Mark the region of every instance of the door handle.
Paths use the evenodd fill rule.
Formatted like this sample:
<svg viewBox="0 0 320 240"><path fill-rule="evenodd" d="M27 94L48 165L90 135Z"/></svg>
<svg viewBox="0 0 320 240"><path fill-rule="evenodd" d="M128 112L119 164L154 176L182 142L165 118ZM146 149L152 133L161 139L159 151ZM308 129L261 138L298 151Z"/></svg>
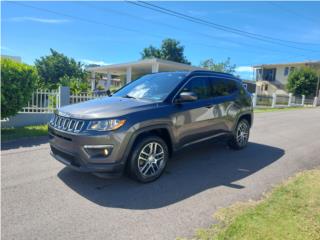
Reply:
<svg viewBox="0 0 320 240"><path fill-rule="evenodd" d="M207 108L213 108L214 105L212 104L207 106L205 107Z"/></svg>

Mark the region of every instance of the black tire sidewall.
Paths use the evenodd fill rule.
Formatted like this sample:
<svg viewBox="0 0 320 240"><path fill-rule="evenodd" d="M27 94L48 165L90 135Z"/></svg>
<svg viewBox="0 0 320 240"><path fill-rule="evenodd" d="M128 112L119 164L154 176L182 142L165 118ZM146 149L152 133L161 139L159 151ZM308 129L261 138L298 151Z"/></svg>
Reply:
<svg viewBox="0 0 320 240"><path fill-rule="evenodd" d="M166 167L169 156L168 147L166 143L165 143L163 139L157 136L149 136L138 140L137 145L136 143L134 147L130 158L129 167L129 173L132 177L141 182L145 183L154 181L162 175ZM138 157L140 152L143 148L146 145L151 142L156 142L162 146L164 151L164 161L165 161L163 169L156 175L151 177L146 177L141 174L138 168Z"/></svg>

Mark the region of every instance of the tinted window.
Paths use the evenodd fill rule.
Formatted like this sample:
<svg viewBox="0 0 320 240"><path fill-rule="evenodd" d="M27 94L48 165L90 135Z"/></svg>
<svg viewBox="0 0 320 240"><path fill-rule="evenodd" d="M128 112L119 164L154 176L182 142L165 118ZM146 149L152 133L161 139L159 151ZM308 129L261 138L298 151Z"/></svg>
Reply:
<svg viewBox="0 0 320 240"><path fill-rule="evenodd" d="M210 94L210 86L207 78L205 77L194 77L196 78L192 78L184 87L182 91L183 92L193 92L197 94L199 100L200 99L205 99L211 97Z"/></svg>
<svg viewBox="0 0 320 240"><path fill-rule="evenodd" d="M237 92L238 88L238 87L237 83L233 80L223 79L209 78L209 79L211 86L211 95L212 97L227 96Z"/></svg>
<svg viewBox="0 0 320 240"><path fill-rule="evenodd" d="M134 98L139 99L145 99L157 101L163 101L185 77L187 75L184 73L158 73L156 74L152 74L146 75L140 78L125 86L114 94L113 96L122 97Z"/></svg>

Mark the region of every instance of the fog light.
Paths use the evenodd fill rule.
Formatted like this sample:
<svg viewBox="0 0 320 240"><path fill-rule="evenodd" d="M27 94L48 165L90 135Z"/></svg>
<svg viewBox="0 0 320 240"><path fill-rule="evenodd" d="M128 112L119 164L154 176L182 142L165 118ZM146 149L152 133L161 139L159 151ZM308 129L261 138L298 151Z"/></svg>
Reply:
<svg viewBox="0 0 320 240"><path fill-rule="evenodd" d="M109 153L108 149L104 149L104 153L107 157Z"/></svg>

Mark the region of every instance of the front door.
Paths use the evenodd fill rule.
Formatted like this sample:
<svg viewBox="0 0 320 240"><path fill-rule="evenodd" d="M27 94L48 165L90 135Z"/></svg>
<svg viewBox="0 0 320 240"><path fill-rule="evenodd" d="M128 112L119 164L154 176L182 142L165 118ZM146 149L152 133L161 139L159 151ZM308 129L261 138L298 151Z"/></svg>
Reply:
<svg viewBox="0 0 320 240"><path fill-rule="evenodd" d="M177 105L176 108L177 113L173 116L175 124L176 131L180 146L183 146L189 143L209 137L212 133L212 126L214 123L214 108L212 100L210 96L211 91L209 82L207 77L194 77L184 86L181 92L193 92L197 94L198 100L191 102L187 102Z"/></svg>

